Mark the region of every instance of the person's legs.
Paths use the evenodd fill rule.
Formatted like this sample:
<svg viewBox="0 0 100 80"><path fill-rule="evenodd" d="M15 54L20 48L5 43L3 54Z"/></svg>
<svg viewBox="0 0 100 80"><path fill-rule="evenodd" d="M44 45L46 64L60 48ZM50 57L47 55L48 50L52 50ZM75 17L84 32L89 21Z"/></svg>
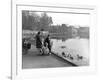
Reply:
<svg viewBox="0 0 100 80"><path fill-rule="evenodd" d="M50 55L51 53L51 46L48 46L49 52Z"/></svg>

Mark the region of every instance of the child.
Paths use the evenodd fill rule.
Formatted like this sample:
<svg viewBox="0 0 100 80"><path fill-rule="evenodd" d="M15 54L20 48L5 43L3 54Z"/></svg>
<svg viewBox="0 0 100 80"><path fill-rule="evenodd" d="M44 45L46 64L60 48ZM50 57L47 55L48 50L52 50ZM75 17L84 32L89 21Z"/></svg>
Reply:
<svg viewBox="0 0 100 80"><path fill-rule="evenodd" d="M48 45L47 42L45 46L42 46L42 54L49 54L49 53Z"/></svg>

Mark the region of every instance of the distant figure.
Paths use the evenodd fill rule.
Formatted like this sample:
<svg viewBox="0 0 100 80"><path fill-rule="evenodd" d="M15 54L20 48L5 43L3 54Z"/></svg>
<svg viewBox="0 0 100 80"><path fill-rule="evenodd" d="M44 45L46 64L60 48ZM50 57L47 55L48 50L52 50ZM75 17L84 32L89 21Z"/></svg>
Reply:
<svg viewBox="0 0 100 80"><path fill-rule="evenodd" d="M46 47L47 46L49 50L50 54L51 52L51 46L50 35L48 34L46 38L44 40L44 46Z"/></svg>

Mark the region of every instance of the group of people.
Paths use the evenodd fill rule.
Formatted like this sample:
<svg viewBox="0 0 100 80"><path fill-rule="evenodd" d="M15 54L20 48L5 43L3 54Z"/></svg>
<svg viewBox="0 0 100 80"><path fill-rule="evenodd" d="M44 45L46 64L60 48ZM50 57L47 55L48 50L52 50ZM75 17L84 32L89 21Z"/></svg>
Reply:
<svg viewBox="0 0 100 80"><path fill-rule="evenodd" d="M39 31L36 35L35 40L36 38L36 47L38 50L42 55L47 54L51 54L51 44L50 35L49 34L45 35L43 34L43 30Z"/></svg>

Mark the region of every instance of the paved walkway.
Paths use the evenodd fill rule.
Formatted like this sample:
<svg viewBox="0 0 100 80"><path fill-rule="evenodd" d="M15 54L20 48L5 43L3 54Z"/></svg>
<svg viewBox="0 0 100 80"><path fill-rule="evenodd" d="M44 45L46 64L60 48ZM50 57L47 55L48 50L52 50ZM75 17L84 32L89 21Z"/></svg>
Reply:
<svg viewBox="0 0 100 80"><path fill-rule="evenodd" d="M69 67L73 65L69 63L70 62L65 61L62 59L53 54L49 55L38 55L40 54L36 51L35 47L34 49L32 49L29 51L27 55L23 55L22 60L22 68L24 69L37 68L46 68L59 67ZM31 47L33 48L35 46Z"/></svg>

